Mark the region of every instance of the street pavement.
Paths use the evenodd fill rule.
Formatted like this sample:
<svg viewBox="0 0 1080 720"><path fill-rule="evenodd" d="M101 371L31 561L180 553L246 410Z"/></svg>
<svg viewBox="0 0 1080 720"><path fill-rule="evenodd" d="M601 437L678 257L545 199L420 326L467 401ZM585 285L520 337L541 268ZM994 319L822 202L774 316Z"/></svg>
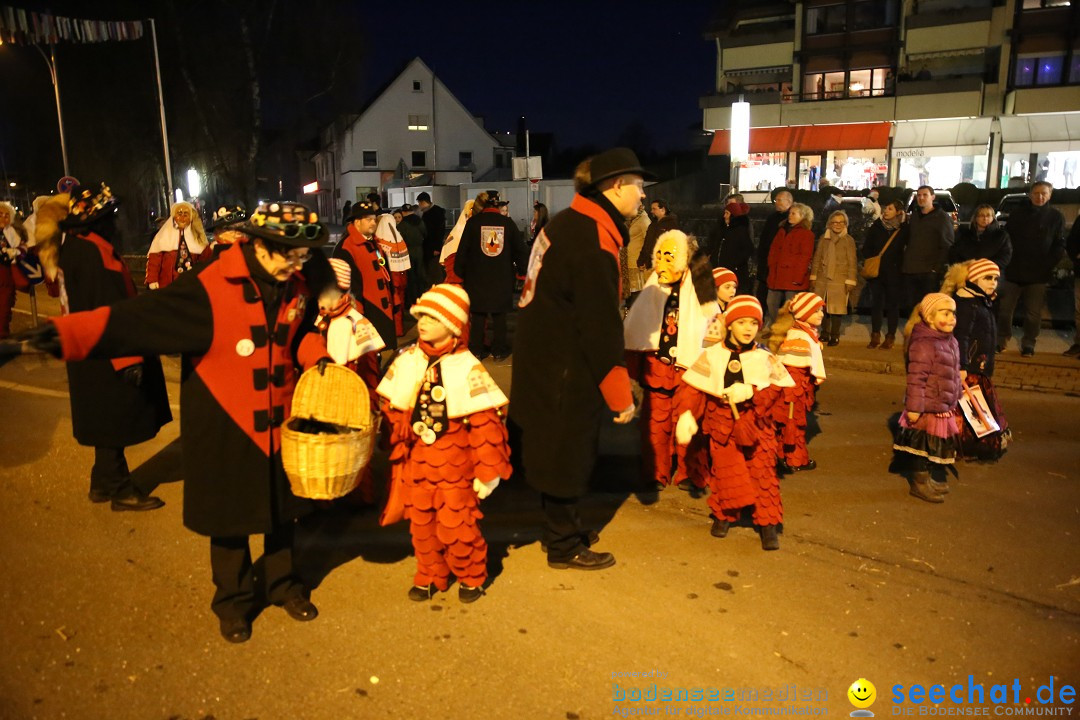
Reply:
<svg viewBox="0 0 1080 720"><path fill-rule="evenodd" d="M1000 395L1016 436L1015 444L998 464L963 464L946 503L935 507L908 496L905 479L890 472L890 419L901 410L903 378L895 374L834 370L823 389L810 449L820 468L782 481L786 519L779 552L765 553L750 525L737 526L723 541L710 537L706 503L677 490L642 493L636 426L605 428L597 492L586 502L586 515L601 531L600 549L616 553L618 565L600 572L551 571L538 545L538 497L513 477L483 503L493 582L477 604L461 605L453 588L427 604L406 600L414 569L406 526L378 528L374 513L332 504L300 526L298 558L321 616L300 624L273 606L257 617L251 641L237 647L221 640L212 612L208 541L181 527L182 471L175 421L128 454L138 482L155 490L168 504L154 513L116 513L86 500L92 451L72 441L64 368L58 361L26 356L0 368L0 558L0 718L278 719L283 718L597 718L652 711L690 717L783 708L806 714L848 714L847 686L862 677L878 686L877 716L894 714L893 685L1020 682L1020 704L1053 678L1056 688L1080 681L1079 397L1004 389ZM739 700L642 703L619 699L662 688L733 688ZM171 401L177 405L178 360L165 358ZM506 387L512 362L487 362L497 381Z"/></svg>

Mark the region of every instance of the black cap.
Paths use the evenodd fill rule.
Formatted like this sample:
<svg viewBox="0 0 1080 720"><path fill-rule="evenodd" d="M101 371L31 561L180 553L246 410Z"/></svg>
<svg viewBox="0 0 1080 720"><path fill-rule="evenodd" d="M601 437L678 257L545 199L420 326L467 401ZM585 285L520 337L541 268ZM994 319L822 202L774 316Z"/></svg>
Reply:
<svg viewBox="0 0 1080 720"><path fill-rule="evenodd" d="M349 217L350 222L368 216L374 216L378 214L378 210L376 205L370 202L358 202L354 203L351 209Z"/></svg>
<svg viewBox="0 0 1080 720"><path fill-rule="evenodd" d="M653 181L658 179L656 175L644 169L634 152L628 148L618 147L606 151L592 157L590 164L590 184L595 185L601 181L622 175L631 174L641 176L643 179Z"/></svg>

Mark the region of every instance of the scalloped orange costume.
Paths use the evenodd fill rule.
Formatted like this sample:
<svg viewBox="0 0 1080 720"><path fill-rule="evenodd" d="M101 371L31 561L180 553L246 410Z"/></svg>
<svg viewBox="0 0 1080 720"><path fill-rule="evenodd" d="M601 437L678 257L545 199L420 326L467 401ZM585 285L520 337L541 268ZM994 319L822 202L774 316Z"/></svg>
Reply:
<svg viewBox="0 0 1080 720"><path fill-rule="evenodd" d="M503 418L507 400L477 358L467 350L467 339L461 338L442 354L424 342L408 348L397 357L378 387L384 414L391 425L391 482L401 483L404 517L409 520L417 567L413 585L423 587L433 584L441 591L447 590L451 573L463 585L479 589L487 579L487 546L477 522L483 517L473 482L475 478L484 483L511 476L508 437ZM414 430L414 409L423 396L436 394L436 386L444 389L446 417L438 435L425 438Z"/></svg>

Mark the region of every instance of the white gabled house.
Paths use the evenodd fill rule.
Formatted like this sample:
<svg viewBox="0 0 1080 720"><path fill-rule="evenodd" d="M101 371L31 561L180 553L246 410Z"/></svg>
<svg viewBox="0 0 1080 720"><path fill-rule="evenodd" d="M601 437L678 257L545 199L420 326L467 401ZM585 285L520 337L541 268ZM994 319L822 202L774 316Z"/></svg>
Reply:
<svg viewBox="0 0 1080 720"><path fill-rule="evenodd" d="M479 179L497 169L510 167L513 150L502 145L460 102L421 59L417 56L358 114L338 120L320 134L318 149L310 156L319 188L308 200L317 199L318 210L325 217L338 218L345 201L357 202L371 192L381 192L389 184L406 179L425 185L457 185Z"/></svg>

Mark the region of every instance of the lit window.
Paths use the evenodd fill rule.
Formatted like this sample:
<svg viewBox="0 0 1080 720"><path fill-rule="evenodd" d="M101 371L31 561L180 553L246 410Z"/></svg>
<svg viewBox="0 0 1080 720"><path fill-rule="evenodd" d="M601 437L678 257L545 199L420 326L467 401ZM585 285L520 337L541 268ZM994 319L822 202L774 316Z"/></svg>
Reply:
<svg viewBox="0 0 1080 720"><path fill-rule="evenodd" d="M429 128L429 119L427 115L408 115L408 129L411 131L427 131Z"/></svg>
<svg viewBox="0 0 1080 720"><path fill-rule="evenodd" d="M1063 65L1064 59L1062 55L1042 57L1038 59L1037 74L1036 84L1043 85L1057 84L1061 82Z"/></svg>
<svg viewBox="0 0 1080 720"><path fill-rule="evenodd" d="M1035 73L1035 69L1038 59L1036 58L1022 58L1017 58L1014 76L1014 85L1019 87L1022 86L1029 86L1034 84Z"/></svg>

